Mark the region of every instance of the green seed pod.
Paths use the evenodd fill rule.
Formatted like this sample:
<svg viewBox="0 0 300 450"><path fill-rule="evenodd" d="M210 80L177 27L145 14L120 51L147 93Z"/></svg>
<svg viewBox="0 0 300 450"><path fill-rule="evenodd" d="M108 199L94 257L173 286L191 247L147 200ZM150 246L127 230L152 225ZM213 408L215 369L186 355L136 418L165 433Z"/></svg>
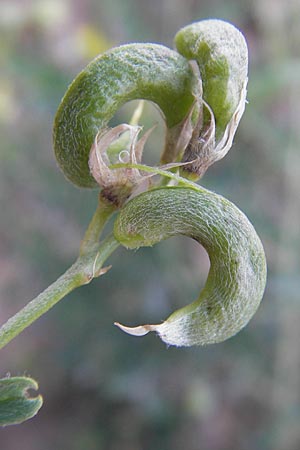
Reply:
<svg viewBox="0 0 300 450"><path fill-rule="evenodd" d="M220 139L238 106L247 82L248 60L248 51L245 39L241 32L235 27L229 23L218 19L212 19L197 22L183 28L175 35L175 45L180 54L190 60L196 60L199 68L202 82L203 94L203 98L212 110L215 119L216 127L216 142ZM207 110L204 110L204 125L209 123L210 118Z"/></svg>
<svg viewBox="0 0 300 450"><path fill-rule="evenodd" d="M170 237L182 234L196 240L207 250L211 265L206 285L195 302L176 311L164 322L158 325L147 325L131 328L116 324L123 330L134 335L143 335L155 330L164 342L170 345L181 346L201 345L220 342L233 336L246 325L258 308L264 292L266 280L266 263L263 247L252 225L244 214L234 205L223 197L195 185L195 188L187 187L165 187L143 193L129 201L120 212L115 223L114 232L116 238L124 247L135 248L143 246L150 246Z"/></svg>
<svg viewBox="0 0 300 450"><path fill-rule="evenodd" d="M131 100L142 99L154 102L161 110L165 118L167 129L166 141L164 154L169 155L166 162L171 162L182 149L174 149L181 133L184 120L192 107L195 97L193 92L197 90L198 82L188 61L176 52L161 45L151 44L131 44L115 48L103 54L90 63L75 79L67 91L58 109L54 123L54 148L57 161L66 177L76 185L83 187L96 187L97 183L90 173L88 162L90 151L96 136L108 123L119 108L125 103Z"/></svg>

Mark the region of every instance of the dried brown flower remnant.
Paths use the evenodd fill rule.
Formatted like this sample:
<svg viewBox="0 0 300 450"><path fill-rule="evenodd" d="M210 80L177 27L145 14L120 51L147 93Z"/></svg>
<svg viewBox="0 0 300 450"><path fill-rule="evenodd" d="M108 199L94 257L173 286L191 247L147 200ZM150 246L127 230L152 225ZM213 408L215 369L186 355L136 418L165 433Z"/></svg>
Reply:
<svg viewBox="0 0 300 450"><path fill-rule="evenodd" d="M129 167L116 168L112 169L110 166L120 163L137 164L141 162L144 145L151 131L150 129L142 138L138 140L138 136L141 130L141 126L135 126L126 124L122 124L111 129L107 129L97 134L91 149L89 160L90 171L92 175L102 189L102 195L106 200L119 206L123 204L130 195L143 176L138 169Z"/></svg>

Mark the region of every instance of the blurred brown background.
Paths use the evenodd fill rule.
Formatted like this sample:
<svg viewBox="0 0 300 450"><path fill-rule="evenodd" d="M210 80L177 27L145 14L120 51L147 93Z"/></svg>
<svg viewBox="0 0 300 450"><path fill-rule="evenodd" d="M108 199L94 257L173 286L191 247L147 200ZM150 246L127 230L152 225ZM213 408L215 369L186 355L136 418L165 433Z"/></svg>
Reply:
<svg viewBox="0 0 300 450"><path fill-rule="evenodd" d="M0 0L0 121L1 139L0 162L0 315L1 323L60 275L74 261L81 237L96 205L96 192L76 189L66 181L56 165L52 150L52 121L59 102L71 80L93 57L114 45L129 42L158 42L171 46L173 37L180 27L201 18L218 17L234 22L246 35L250 51L249 102L232 149L227 157L209 170L202 181L205 186L220 193L234 202L250 217L263 241L268 259L268 284L262 306L247 328L225 343L204 348L168 349L154 335L139 339L124 335L112 325L115 319L127 324L159 321L180 305L190 302L204 283L208 268L206 253L187 239L171 239L153 248L130 252L119 250L109 259L114 268L105 276L73 293L1 351L0 374L30 374L39 381L45 404L36 418L22 425L0 429L0 450L153 450L300 450L300 306L299 302L300 280L300 199L300 5L299 0L84 0ZM160 126L146 152L158 160L163 130ZM149 105L144 116L146 125L160 121L159 114ZM132 108L131 104L118 114L115 123L128 120Z"/></svg>

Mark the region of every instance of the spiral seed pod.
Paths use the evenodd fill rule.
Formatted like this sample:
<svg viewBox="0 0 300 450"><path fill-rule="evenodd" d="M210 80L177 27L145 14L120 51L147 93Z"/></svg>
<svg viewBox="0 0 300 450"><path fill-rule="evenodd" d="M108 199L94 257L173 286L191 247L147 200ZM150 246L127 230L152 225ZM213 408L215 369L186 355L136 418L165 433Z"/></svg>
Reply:
<svg viewBox="0 0 300 450"><path fill-rule="evenodd" d="M156 331L167 344L182 346L220 342L232 336L247 324L261 302L266 280L266 263L262 245L253 227L243 213L227 200L191 183L186 183L184 187L166 187L146 192L132 199L124 206L140 176L141 151L145 138L137 141L138 127L132 130L129 149L120 149L119 160L126 153L129 162L111 168L111 144L123 142L119 133L130 129L126 124L107 131L107 125L117 110L126 102L136 99L146 99L156 104L163 114L166 124L166 143L160 162L177 164L182 156L182 175L194 179L199 178L211 164L224 156L231 147L234 135L245 107L247 78L247 46L243 35L232 25L220 20L205 20L189 25L178 32L175 41L178 52L157 44L131 44L116 48L95 59L74 80L63 99L56 115L54 127L54 144L56 157L66 177L78 186L95 187L97 180L103 191L109 191L106 197L121 209L114 226L115 238L126 247L133 248L152 245L171 236L181 234L192 237L205 247L210 257L211 267L205 287L195 302L175 312L161 325L146 325L132 329L120 326L124 330L140 336L152 330ZM181 177L179 184L185 183Z"/></svg>
<svg viewBox="0 0 300 450"><path fill-rule="evenodd" d="M203 98L212 110L215 118L217 140L224 133L225 129L238 105L240 101L242 91L247 80L248 64L248 51L245 39L241 32L234 26L227 22L216 19L198 21L181 29L175 36L175 44L178 51L189 60L196 60L199 67L203 88Z"/></svg>
<svg viewBox="0 0 300 450"><path fill-rule="evenodd" d="M193 161L191 165L183 168L182 175L195 180L202 176L210 165L224 157L231 148L234 136L241 118L245 109L248 65L248 51L245 39L241 32L234 25L221 20L214 19L196 22L181 29L175 37L175 45L179 52L188 59L196 61L199 69L202 86L202 97L198 100L203 109L200 113L198 125L195 127L192 138L184 153L183 162Z"/></svg>
<svg viewBox="0 0 300 450"><path fill-rule="evenodd" d="M164 116L167 128L165 154L169 155L167 162L171 162L182 149L176 147L184 125L185 119L193 105L199 84L188 61L176 52L161 45L153 44L131 44L115 48L105 53L90 63L75 79L67 91L58 109L54 124L54 147L56 158L66 177L76 185L83 187L97 187L96 182L90 173L88 162L90 151L96 136L108 123L119 108L125 103L131 100L142 99L154 102L160 109Z"/></svg>
<svg viewBox="0 0 300 450"><path fill-rule="evenodd" d="M115 223L114 232L116 239L127 248L137 248L143 246L150 246L172 236L181 235L189 236L202 244L208 253L211 265L205 287L196 301L176 311L164 322L158 325L147 325L131 328L118 324L122 330L134 335L143 335L155 330L164 342L170 345L181 346L198 345L221 342L233 336L245 326L256 311L262 299L266 281L266 262L262 244L249 220L237 207L223 197L195 185L195 188L187 187L165 187L143 193L129 201L121 211Z"/></svg>

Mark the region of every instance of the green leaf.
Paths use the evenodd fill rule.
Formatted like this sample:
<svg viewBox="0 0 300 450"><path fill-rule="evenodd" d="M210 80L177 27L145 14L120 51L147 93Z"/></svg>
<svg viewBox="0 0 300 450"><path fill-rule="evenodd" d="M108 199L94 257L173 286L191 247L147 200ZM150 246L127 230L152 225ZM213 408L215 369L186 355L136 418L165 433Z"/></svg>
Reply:
<svg viewBox="0 0 300 450"><path fill-rule="evenodd" d="M33 417L41 407L43 402L42 396L31 397L28 391L30 389L35 391L38 389L38 385L36 381L30 378L24 377L11 377L9 378L4 378L0 379L0 426L11 425L21 423Z"/></svg>

